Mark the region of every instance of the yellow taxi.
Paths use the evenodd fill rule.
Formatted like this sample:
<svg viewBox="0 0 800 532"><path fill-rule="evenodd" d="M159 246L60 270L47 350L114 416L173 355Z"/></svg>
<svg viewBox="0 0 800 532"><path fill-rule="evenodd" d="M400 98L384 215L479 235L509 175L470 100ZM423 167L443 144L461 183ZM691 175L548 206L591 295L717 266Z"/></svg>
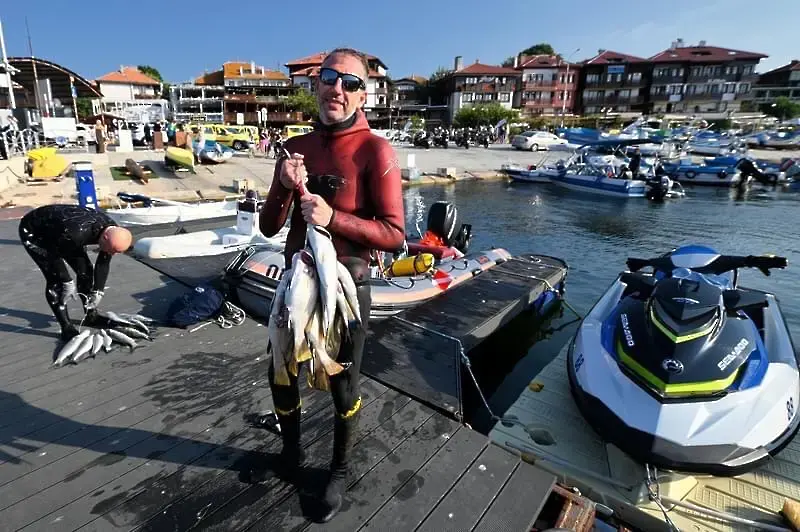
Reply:
<svg viewBox="0 0 800 532"><path fill-rule="evenodd" d="M296 124L294 125L288 125L283 128L282 135L287 139L292 137L306 134L312 132L314 128L312 125L306 125Z"/></svg>

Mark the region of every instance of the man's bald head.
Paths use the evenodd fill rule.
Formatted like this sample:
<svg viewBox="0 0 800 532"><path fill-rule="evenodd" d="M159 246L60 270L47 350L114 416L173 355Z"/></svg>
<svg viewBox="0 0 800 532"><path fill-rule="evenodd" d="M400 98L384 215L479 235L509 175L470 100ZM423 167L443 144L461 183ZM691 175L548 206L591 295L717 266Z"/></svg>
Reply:
<svg viewBox="0 0 800 532"><path fill-rule="evenodd" d="M111 226L102 231L98 245L103 252L111 254L122 253L128 250L132 244L132 235L128 229L116 226Z"/></svg>

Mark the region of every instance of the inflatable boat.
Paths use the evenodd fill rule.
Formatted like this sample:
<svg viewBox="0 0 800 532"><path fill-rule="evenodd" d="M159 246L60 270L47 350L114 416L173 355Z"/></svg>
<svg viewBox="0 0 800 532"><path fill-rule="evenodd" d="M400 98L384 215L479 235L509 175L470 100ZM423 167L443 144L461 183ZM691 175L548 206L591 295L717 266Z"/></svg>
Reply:
<svg viewBox="0 0 800 532"><path fill-rule="evenodd" d="M262 201L258 201L254 191L248 191L247 196L244 200L236 202L237 225L201 231L164 236L142 238L136 241L132 250L133 255L140 258L155 259L220 255L238 251L249 246L258 245L274 251L283 250L288 232L288 227L284 227L278 234L269 238L260 233L258 219Z"/></svg>
<svg viewBox="0 0 800 532"><path fill-rule="evenodd" d="M476 252L468 252L471 236L471 224L462 224L456 232L457 214L455 206L447 202L436 202L429 210L428 229L418 242L411 242L386 265L379 263L371 268L371 281L372 296L371 319L383 319L418 305L442 294L513 257L504 248L494 248ZM286 268L282 249L253 246L244 250L229 263L224 272L224 280L228 293L234 295L243 308L255 316L267 318L271 298ZM525 256L530 261L550 261L567 271L563 262L547 257Z"/></svg>
<svg viewBox="0 0 800 532"><path fill-rule="evenodd" d="M104 209L105 213L121 226L136 226L171 223L180 223L189 221L222 218L237 216L237 202L233 200L227 200L192 204L157 198L152 198L144 195L119 192L116 196L126 205L118 208ZM143 205L140 207L132 207L134 203Z"/></svg>

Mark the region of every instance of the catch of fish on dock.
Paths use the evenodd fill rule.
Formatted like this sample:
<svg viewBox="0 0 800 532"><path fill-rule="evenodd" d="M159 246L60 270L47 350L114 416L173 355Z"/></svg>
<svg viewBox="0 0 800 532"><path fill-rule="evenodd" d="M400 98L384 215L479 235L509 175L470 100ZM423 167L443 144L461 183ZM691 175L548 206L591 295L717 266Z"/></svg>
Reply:
<svg viewBox="0 0 800 532"><path fill-rule="evenodd" d="M98 315L109 323L109 327L96 330L85 328L77 335L67 342L59 352L53 365L59 367L69 362L76 364L87 358L95 356L101 349L107 353L114 349L114 344L118 344L129 348L132 353L139 345L136 340L145 340L153 341L150 325L154 320L150 318L136 314L120 314L98 311Z"/></svg>
<svg viewBox="0 0 800 532"><path fill-rule="evenodd" d="M345 370L346 366L335 361L342 341L361 324L360 312L355 283L348 269L339 262L329 233L319 226L308 225L305 248L295 253L291 262L291 268L285 272L277 288L271 305L268 332L268 353L272 354L272 361L276 384L290 385L290 375L297 377L299 363L309 361L310 366L307 374L309 385L321 390L329 390L329 377Z"/></svg>

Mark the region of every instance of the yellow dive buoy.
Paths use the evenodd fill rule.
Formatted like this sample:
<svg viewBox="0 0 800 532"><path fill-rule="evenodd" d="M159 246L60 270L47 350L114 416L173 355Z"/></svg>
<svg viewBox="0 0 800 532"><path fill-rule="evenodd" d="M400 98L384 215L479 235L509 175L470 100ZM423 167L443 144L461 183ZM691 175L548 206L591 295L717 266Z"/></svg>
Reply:
<svg viewBox="0 0 800 532"><path fill-rule="evenodd" d="M421 253L415 256L403 258L393 262L387 271L388 275L392 277L401 276L418 275L427 273L433 268L435 259L433 254L427 253Z"/></svg>

